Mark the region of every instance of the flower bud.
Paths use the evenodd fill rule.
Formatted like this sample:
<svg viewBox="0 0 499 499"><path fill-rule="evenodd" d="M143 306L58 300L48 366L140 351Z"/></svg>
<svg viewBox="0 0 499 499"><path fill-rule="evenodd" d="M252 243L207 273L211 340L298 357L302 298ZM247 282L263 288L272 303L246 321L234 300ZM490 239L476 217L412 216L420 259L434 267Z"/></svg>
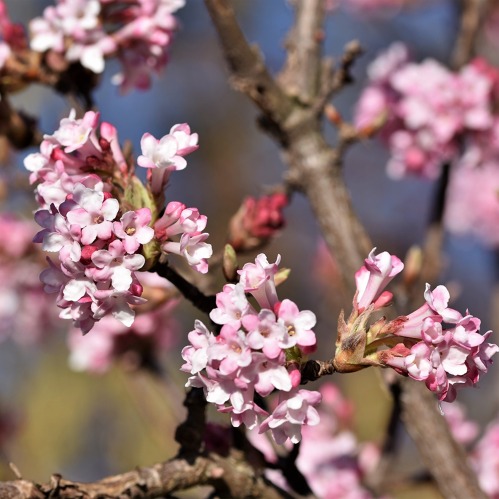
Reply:
<svg viewBox="0 0 499 499"><path fill-rule="evenodd" d="M288 198L286 194L282 192L276 192L269 195L263 196L258 199L251 197L246 198L240 208L232 218L229 224L229 232L228 241L234 248L236 252L248 251L256 249L267 243L270 238L276 235L279 230L285 225L285 221L282 211L284 207L288 204Z"/></svg>

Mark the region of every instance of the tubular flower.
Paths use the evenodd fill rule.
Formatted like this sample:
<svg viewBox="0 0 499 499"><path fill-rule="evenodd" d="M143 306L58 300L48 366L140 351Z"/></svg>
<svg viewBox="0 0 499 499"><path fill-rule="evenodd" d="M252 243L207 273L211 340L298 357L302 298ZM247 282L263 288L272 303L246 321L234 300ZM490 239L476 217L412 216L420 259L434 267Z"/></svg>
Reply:
<svg viewBox="0 0 499 499"><path fill-rule="evenodd" d="M187 209L180 203L171 203L164 210L163 195L155 197L148 186L144 186L134 174L134 164L128 164L119 144L116 129L108 123L99 124L99 114L89 111L79 120L72 111L53 134L45 136L38 153L31 154L25 160L26 168L31 171L30 181L37 184L35 191L41 209L35 215L35 219L42 228L33 241L41 243L44 250L58 254L59 266L52 262L41 277L47 291L57 293L56 303L62 310L60 317L71 319L85 334L103 317L110 315L129 328L135 319L135 308L146 300L141 297L143 289L137 278L137 272L153 265L160 253L175 253L184 257L192 267L201 272L206 272L208 268L207 260L211 255L211 245L205 242L209 234L203 231L208 220L194 208ZM171 132L179 145L177 149L183 153L194 150L196 140L189 138L189 128L186 124L174 126ZM165 210L165 214L158 222L158 213ZM180 241L172 240L178 234Z"/></svg>
<svg viewBox="0 0 499 499"><path fill-rule="evenodd" d="M340 317L334 364L338 371L349 372L373 365L393 368L399 373L421 381L443 401L451 402L455 400L457 388L477 385L481 373L486 373L499 346L488 341L492 331L480 334L480 320L467 312L465 316L448 306L450 295L444 285L437 286L433 291L427 283L424 294L425 304L410 314L388 321L384 317L372 323L370 317L374 311L387 303L383 297L385 285L404 267L399 259L386 252L376 256L373 249L365 265L356 273L357 291L354 300L352 313L346 322Z"/></svg>
<svg viewBox="0 0 499 499"><path fill-rule="evenodd" d="M244 424L250 428L259 428L259 432L270 431L277 443L282 443L289 438L293 442L300 441L302 425L316 425L319 419L315 406L320 403L320 393L297 389L301 378L298 368L305 354L313 350L316 340L312 329L315 325L315 315L309 311L300 311L291 300L278 301L274 280L280 256L275 264L269 264L266 255L259 254L254 264L247 263L240 272L240 283L226 285L216 298L217 307L211 311L210 316L213 322L222 326L219 335L215 336L202 322L196 321L195 328L188 336L190 344L183 349L182 354L185 362L181 369L191 374L186 386L202 387L209 402L214 403L220 412L230 413L233 426ZM275 390L279 392L279 406L270 414L254 401L255 394L265 397ZM247 301L246 291L254 295L260 308L256 309Z"/></svg>

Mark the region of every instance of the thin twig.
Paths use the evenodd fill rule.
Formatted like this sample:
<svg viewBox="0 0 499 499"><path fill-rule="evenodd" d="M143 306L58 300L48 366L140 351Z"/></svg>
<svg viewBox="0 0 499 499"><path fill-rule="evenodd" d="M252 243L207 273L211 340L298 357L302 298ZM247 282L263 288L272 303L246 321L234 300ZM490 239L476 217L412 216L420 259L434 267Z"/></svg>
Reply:
<svg viewBox="0 0 499 499"><path fill-rule="evenodd" d="M155 272L169 281L181 292L183 296L187 299L197 308L201 311L207 314L216 307L216 297L202 293L196 286L192 284L166 263L159 263L149 270Z"/></svg>

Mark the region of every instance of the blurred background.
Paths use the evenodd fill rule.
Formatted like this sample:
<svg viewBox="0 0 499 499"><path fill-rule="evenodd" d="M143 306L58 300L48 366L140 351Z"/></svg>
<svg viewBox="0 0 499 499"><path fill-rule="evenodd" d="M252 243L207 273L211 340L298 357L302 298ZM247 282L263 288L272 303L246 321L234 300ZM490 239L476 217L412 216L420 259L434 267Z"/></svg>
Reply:
<svg viewBox="0 0 499 499"><path fill-rule="evenodd" d="M166 381L144 372L131 372L119 361L103 374L76 372L68 366L66 323L54 327L40 338L30 338L29 331L19 332L19 325L9 323L2 328L4 340L0 346L0 419L1 479L14 478L7 462L13 461L25 477L45 482L53 471L75 480L93 480L140 465L152 464L175 454L174 429L183 416L183 385L187 378L177 370L182 362L179 353L196 318L206 319L188 303L180 303L175 312L178 321L176 345L161 357ZM266 188L280 183L284 168L275 144L257 128L255 107L243 96L231 90L221 50L202 1L191 1L177 13L182 25L174 42L168 67L148 92L133 91L123 97L110 80L119 68L111 60L94 95L102 119L116 125L121 141L129 140L137 152L142 134L148 131L158 138L167 133L173 124L187 122L200 137L200 149L189 157L187 169L172 176L166 199L179 200L208 216L208 229L215 252L224 246L228 222L245 196L261 194ZM395 39L408 43L416 61L429 57L448 63L458 27L458 1L429 0L408 8L374 13L338 8L327 17L325 53L338 58L346 42L357 38L366 52L354 66L355 82L334 99L334 104L346 119L351 119L356 101L363 87L368 63ZM345 175L355 207L379 251L386 250L403 257L409 247L423 242L435 187L434 182L413 178L396 181L388 179L385 170L388 154L383 145L374 138L353 146L345 158ZM283 266L293 269L279 294L316 313L319 351L325 359L333 350L339 305L343 299L336 296L333 270L323 271L330 264L321 249L321 238L306 199L296 194L286 212L287 226L265 251L272 262L281 253ZM453 285L458 297L451 305L461 311L467 308L483 320L483 330L499 328L499 317L493 312L496 293L497 254L473 239L445 235L445 269L440 282ZM284 41L293 19L293 9L286 1L234 1L247 39L260 46L270 70L278 72L284 60ZM390 410L390 400L375 369L334 378L356 406L354 426L361 440L381 441ZM0 173L2 213L13 212L28 220L36 207L22 162L29 150L8 157ZM13 98L14 106L40 118L40 129L52 134L72 105L45 87L33 87ZM484 425L498 414L499 395L496 382L499 375L497 364L478 390L463 391L460 397L468 407L468 415ZM6 1L12 20L25 23L42 12L48 2L29 0ZM401 466L418 467L417 456L407 438ZM206 291L216 292L224 281L219 274ZM482 51L489 59L493 52L483 40ZM0 296L9 294L9 283L4 281ZM326 132L334 144L335 132L331 126ZM18 341L16 334L29 339Z"/></svg>

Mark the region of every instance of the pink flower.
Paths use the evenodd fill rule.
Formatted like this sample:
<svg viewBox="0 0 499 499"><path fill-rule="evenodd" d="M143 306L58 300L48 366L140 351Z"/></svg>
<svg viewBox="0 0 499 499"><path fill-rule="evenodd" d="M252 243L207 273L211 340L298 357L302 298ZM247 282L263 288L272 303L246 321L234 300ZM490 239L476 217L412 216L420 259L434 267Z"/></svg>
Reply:
<svg viewBox="0 0 499 499"><path fill-rule="evenodd" d="M239 269L240 281L244 287L245 291L252 294L262 308L267 308L272 310L278 300L274 280L274 276L278 269L278 265L280 261L280 255L278 255L275 263L270 265L265 254L261 253L256 258L254 263L246 263L240 271Z"/></svg>
<svg viewBox="0 0 499 499"><path fill-rule="evenodd" d="M448 307L448 303L450 298L450 295L446 287L442 285L436 287L434 291L431 291L429 283L426 287L424 295L426 301L431 310L440 315L445 322L452 323L457 323L462 319L462 315L457 311Z"/></svg>
<svg viewBox="0 0 499 499"><path fill-rule="evenodd" d="M191 267L202 273L208 272L208 260L212 254L212 249L211 245L204 242L210 234L200 232L205 228L207 220L206 216L200 214L196 208L186 208L184 204L176 202L170 202L166 207L164 214L154 225L155 236L161 243L162 250L166 253L174 253L183 256ZM179 235L180 233L180 241L171 240L172 238Z"/></svg>
<svg viewBox="0 0 499 499"><path fill-rule="evenodd" d="M106 240L112 236L113 222L119 210L119 203L117 199L111 198L105 199L104 193L86 187L82 184L77 184L74 189L72 199L76 206L68 211L66 216L70 223L82 227L82 231L81 242L86 245L94 242L97 238Z"/></svg>
<svg viewBox="0 0 499 499"><path fill-rule="evenodd" d="M122 63L124 71L115 78L124 91L134 86L138 88L148 88L152 72L157 72L167 63L167 56L174 32L178 23L172 12L183 6L184 2L147 1L133 2L114 2L110 9L105 7L109 0L73 0L58 2L56 6L47 7L43 13L43 17L34 19L30 24L30 30L32 34L31 47L34 51L44 52L50 50L62 55L67 62L78 62L95 73L103 72L106 57L117 55Z"/></svg>
<svg viewBox="0 0 499 499"><path fill-rule="evenodd" d="M195 329L188 334L188 338L191 345L184 347L182 351L182 357L186 362L182 365L181 370L192 374L196 374L206 368L209 359L208 356L208 348L215 343L215 338L212 334L201 321L197 320L195 322Z"/></svg>
<svg viewBox="0 0 499 499"><path fill-rule="evenodd" d="M102 73L105 67L105 57L114 53L117 49L117 45L113 38L99 33L98 37L88 39L85 44L75 42L70 46L66 52L65 56L68 61L79 61L84 67L97 74Z"/></svg>
<svg viewBox="0 0 499 499"><path fill-rule="evenodd" d="M99 118L99 113L88 111L82 119L75 119L76 113L74 109L72 109L68 118L63 118L60 123L60 128L54 132L52 136L45 135L44 139L51 139L62 146L63 146L65 153L71 153L85 146L91 135L97 125Z"/></svg>
<svg viewBox="0 0 499 499"><path fill-rule="evenodd" d="M158 140L149 133L145 133L141 140L141 147L142 153L137 160L138 165L147 168L166 168L170 170L181 170L185 168L188 162L182 157L197 149L198 134L190 134L190 127L186 124L182 124L173 126L169 133Z"/></svg>
<svg viewBox="0 0 499 499"><path fill-rule="evenodd" d="M267 359L276 359L284 350L293 346L297 343L295 338L291 336L282 321L277 322L275 314L268 309L262 309L258 315L249 314L244 316L242 320L244 327L249 332L247 336L247 341L250 347L256 350L262 350ZM315 344L315 335L313 335L313 344Z"/></svg>
<svg viewBox="0 0 499 499"><path fill-rule="evenodd" d="M472 348L472 360L474 364L478 370L483 372L487 372L489 364L492 364L492 358L499 350L499 346L495 344L486 342L492 333L492 331L487 331L483 336L483 342L479 346Z"/></svg>
<svg viewBox="0 0 499 499"><path fill-rule="evenodd" d="M255 393L263 397L270 395L275 390L288 393L299 385L301 378L299 367L301 356L305 354L308 347L315 344L315 334L309 329L315 325L315 316L309 311L300 312L295 304L285 299L280 305L279 319L269 308L263 308L257 312L249 303L245 295L246 285L242 282L224 285L223 292L217 294L216 301L217 307L211 311L210 318L216 323L223 325L218 336L213 335L202 323L196 320L195 329L189 333L190 345L181 350L185 362L181 369L192 374L186 385L203 388L207 401L216 404L219 411L229 413L234 427L244 423L250 428L256 427L262 417L269 415L254 402ZM315 424L314 397L304 390L294 393L287 416L292 425ZM265 255L259 254L255 264L246 264L241 273L241 281L254 279L256 286L265 286L265 282L273 277L277 269L277 264L269 264ZM278 432L299 433L297 429L285 424Z"/></svg>
<svg viewBox="0 0 499 499"><path fill-rule="evenodd" d="M68 248L70 257L75 262L79 261L81 257L81 247L79 242L81 238L81 227L75 224L70 225L64 217L53 208L53 211L45 210L40 210L35 213L35 221L41 226L45 228L42 231L38 232L33 240L35 242L41 242L43 251L58 252L63 248Z"/></svg>
<svg viewBox="0 0 499 499"><path fill-rule="evenodd" d="M305 390L297 390L297 391L284 394L281 394L281 401L274 411L260 426L260 432L270 430L277 444L282 444L288 439L293 443L298 443L301 439L301 429L303 425L313 426L318 424L320 419L317 411L314 406L320 403L322 395L318 392L313 392Z"/></svg>
<svg viewBox="0 0 499 499"><path fill-rule="evenodd" d="M193 234L202 232L206 226L207 221L207 217L199 213L198 209L194 208L186 208L183 204L176 202L170 202L167 206L164 214L154 225L156 236L161 240L183 233Z"/></svg>
<svg viewBox="0 0 499 499"><path fill-rule="evenodd" d="M131 292L125 292L112 288L94 291L94 296L95 302L92 307L92 315L94 322L99 320L107 315L111 315L117 320L127 327L131 327L135 318L135 312L132 306L142 305L147 301L143 298L137 296Z"/></svg>
<svg viewBox="0 0 499 499"><path fill-rule="evenodd" d="M177 154L181 156L184 156L193 152L199 148L198 141L198 133L191 133L190 126L186 123L174 125L171 129L170 133L176 140L178 145Z"/></svg>
<svg viewBox="0 0 499 499"><path fill-rule="evenodd" d="M290 343L293 345L297 344L301 347L310 347L316 344L316 339L315 334L312 330L316 323L316 318L314 313L308 310L300 311L299 310L295 303L285 298L280 304L278 308L278 314L279 322L282 322L286 328L290 338Z"/></svg>
<svg viewBox="0 0 499 499"><path fill-rule="evenodd" d="M442 402L441 405L442 411L454 438L460 443L464 445L468 444L474 440L478 434L479 430L478 425L474 422L466 419L465 407L458 403L452 403Z"/></svg>
<svg viewBox="0 0 499 499"><path fill-rule="evenodd" d="M241 325L241 319L248 314L252 317L254 312L246 297L243 286L240 284L225 284L222 292L216 294L216 301L217 307L210 312L210 319L217 324L223 325L228 324L235 328L239 328Z"/></svg>
<svg viewBox="0 0 499 499"><path fill-rule="evenodd" d="M264 351L262 354L257 353L253 354L253 363L245 370L256 376L254 383L255 390L264 397L269 395L276 389L280 391L289 392L293 387L293 382L291 374L284 365L283 355L282 351L279 358L270 359Z"/></svg>
<svg viewBox="0 0 499 499"><path fill-rule="evenodd" d="M457 159L464 143L469 150L470 145L481 154L490 149L492 141L485 138L492 135L497 120L492 112L497 92L497 71L480 61L473 61L458 72L452 72L437 61L428 59L420 63L409 62L406 50L399 45L390 48L372 63L368 71L370 83L361 96L356 113L356 125L360 128L380 123L380 118L385 119L380 134L389 147L391 155L387 168L389 175L398 179L410 173L433 179L439 176L443 164Z"/></svg>
<svg viewBox="0 0 499 499"><path fill-rule="evenodd" d="M431 360L431 353L432 351L425 343L421 342L411 348L409 355L405 357L405 366L410 377L419 381L427 379L431 373L433 368Z"/></svg>
<svg viewBox="0 0 499 499"><path fill-rule="evenodd" d="M386 252L374 258L372 252L364 267L356 274L358 291L354 300L354 310L346 322L341 320L335 358L337 368L374 365L389 366L399 373L422 382L442 400L450 402L455 400L458 387L477 385L481 372L486 372L492 357L499 350L499 346L486 343L490 331L482 336L479 331L481 321L468 313L463 317L460 312L449 307L450 294L445 286L439 285L432 291L427 283L424 295L426 303L414 312L390 321L384 317L369 325L372 308L364 311L375 299L375 306L379 303L385 282L401 269L402 263ZM350 338L360 347L352 353Z"/></svg>
<svg viewBox="0 0 499 499"><path fill-rule="evenodd" d="M129 211L123 214L119 222L113 222L113 230L116 236L123 240L123 246L126 252L130 254L136 253L140 246L141 245L146 244L152 240L154 236L154 229L148 225L151 221L151 212L149 208L141 208L135 211Z"/></svg>
<svg viewBox="0 0 499 499"><path fill-rule="evenodd" d="M113 288L117 291L127 291L130 287L133 280L132 271L137 271L145 264L145 258L140 254L127 255L122 241L115 240L109 245L108 250L99 250L94 252L91 258L93 263L98 269L88 269L88 274L94 279L98 281L105 281L111 279Z"/></svg>
<svg viewBox="0 0 499 499"><path fill-rule="evenodd" d="M247 367L252 361L251 348L247 345L246 336L243 331L234 328L227 324L222 327L220 334L217 338L216 344L214 344L210 351L210 360L214 360L219 361L218 369L223 376L232 375L238 369L242 367Z"/></svg>
<svg viewBox="0 0 499 499"><path fill-rule="evenodd" d="M426 341L434 342L438 342L439 332L436 330L440 327L434 323L444 321L450 323L459 323L463 316L457 311L448 307L448 303L450 295L446 287L442 285L436 287L434 291L431 291L430 285L426 284L424 295L426 303L418 309L407 316L399 318L394 321L397 325L394 332L395 334L409 338L419 339L427 335ZM425 321L430 317L434 322Z"/></svg>
<svg viewBox="0 0 499 499"><path fill-rule="evenodd" d="M374 126L387 116L389 108L389 101L388 97L384 91L377 87L372 86L365 89L361 95L356 107L355 124L356 128L360 130Z"/></svg>
<svg viewBox="0 0 499 499"><path fill-rule="evenodd" d="M399 273L401 272L404 266L398 257L385 252L375 255L375 247L365 261L365 265L356 273L355 277L357 286L356 305L358 310L362 311L379 298L387 284Z"/></svg>
<svg viewBox="0 0 499 499"><path fill-rule="evenodd" d="M145 132L141 140L141 147L142 153L137 160L138 165L145 168L168 168L172 170L181 170L185 168L187 164L186 160L182 156L177 155L178 147L178 143L176 139L170 135L166 135L159 140L150 134Z"/></svg>
<svg viewBox="0 0 499 499"><path fill-rule="evenodd" d="M203 242L209 237L209 233L191 234L184 233L181 238L179 245L179 254L185 257L189 265L199 272L205 274L208 270L208 264L207 260L211 257L213 252L211 244ZM166 248L166 244L161 247Z"/></svg>
<svg viewBox="0 0 499 499"><path fill-rule="evenodd" d="M254 429L257 425L260 418L268 415L268 413L252 401L250 400L246 400L243 406L236 410L235 406L219 408L219 411L223 413L230 413L231 417L231 423L234 427L238 427L243 424L250 430Z"/></svg>

